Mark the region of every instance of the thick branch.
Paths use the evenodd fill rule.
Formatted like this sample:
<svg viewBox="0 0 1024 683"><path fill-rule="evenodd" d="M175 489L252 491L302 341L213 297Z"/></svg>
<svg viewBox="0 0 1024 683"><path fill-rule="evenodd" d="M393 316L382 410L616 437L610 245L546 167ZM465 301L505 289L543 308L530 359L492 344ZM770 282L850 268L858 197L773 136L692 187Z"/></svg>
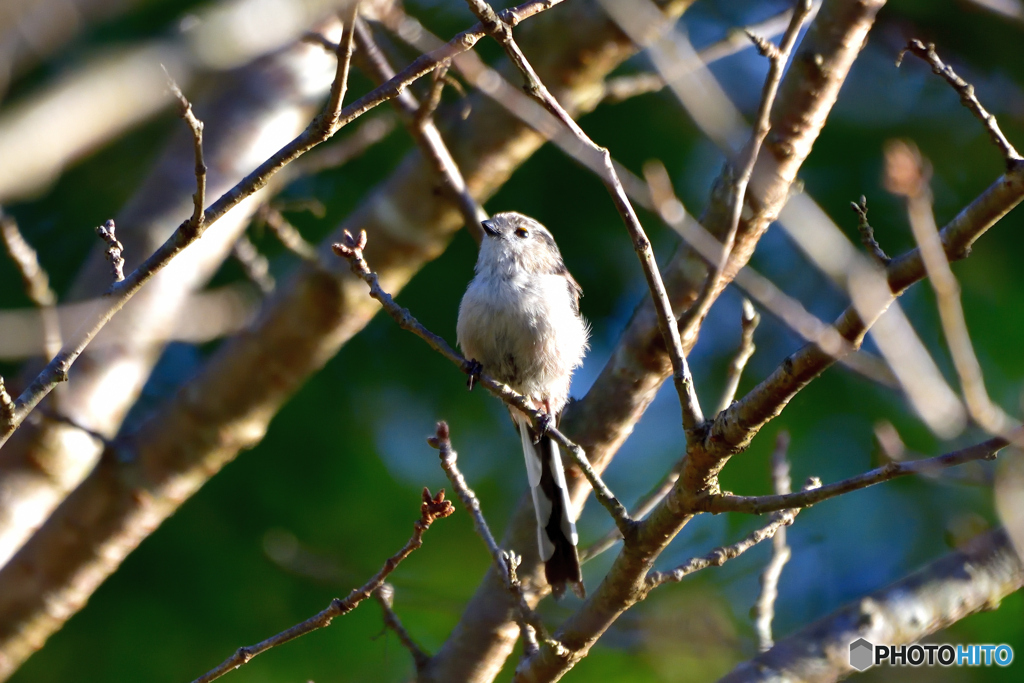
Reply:
<svg viewBox="0 0 1024 683"><path fill-rule="evenodd" d="M915 642L981 610L992 609L1004 598L1024 586L1024 566L1004 531L1000 529L976 537L963 548L933 562L914 573L831 614L778 642L770 650L743 664L721 679L720 683L752 683L756 681L779 683L823 683L836 680L855 672L849 664L849 644L861 637L873 643L895 645Z"/></svg>
<svg viewBox="0 0 1024 683"><path fill-rule="evenodd" d="M883 1L856 2L826 1L807 34L782 85L772 117L772 129L754 171L751 196L757 210L741 225L727 275L747 262L756 243L785 202L793 179L815 140ZM568 410L561 424L563 431L576 437L597 467L605 467L652 399L671 368L660 333L659 318L652 305L648 301L639 305L617 348L588 395ZM690 517L667 499L641 525L651 531L639 540L640 546L624 550L616 559L609 574L576 614L572 615L555 636L573 652L585 651L641 595L643 579L652 561ZM683 244L665 272L665 285L674 307L680 311L695 300L707 271L700 254ZM523 674L523 680L552 681L565 673L570 665L543 648ZM719 238L727 229L724 198L716 191L702 223ZM519 510L509 534L527 534L528 516ZM470 609L487 600L493 585L489 580L479 591ZM480 621L468 621L456 631L456 636ZM570 483L576 498L583 489ZM695 338L686 339L684 348L693 345Z"/></svg>
<svg viewBox="0 0 1024 683"><path fill-rule="evenodd" d="M718 416L710 428L700 457L692 459L688 487L693 491L701 490L704 481L719 471L731 455L744 450L759 430L782 411L792 398L811 381L835 362L835 356L824 351L817 345L811 344L803 347L787 358L781 366L743 398ZM952 261L966 257L970 250L970 245L1024 198L1024 162L1003 176L940 231L940 240L947 258ZM834 326L853 349L858 347L867 331L894 299L912 284L924 278L926 274L920 251L915 249L899 257L892 259L886 269L886 277L893 297L883 302L864 320L852 305L838 318Z"/></svg>
<svg viewBox="0 0 1024 683"><path fill-rule="evenodd" d="M690 326L698 326L710 309L731 254L740 225L741 215L746 202L747 191L762 145L770 130L770 115L784 70L801 29L811 13L812 5L811 0L798 0L788 27L778 47L760 37L747 31L761 54L769 59L770 65L764 84L752 131L747 142L735 160L731 162L729 172L732 177L728 193L728 223L719 258L709 273L697 301L690 309Z"/></svg>
<svg viewBox="0 0 1024 683"><path fill-rule="evenodd" d="M503 46L509 58L526 80L525 90L558 119L600 162L593 165L609 192L629 232L644 272L658 318L658 324L673 367L673 375L682 410L682 423L688 434L704 423L704 419L682 345L671 303L667 293L649 240L626 194L607 149L596 145L552 95L540 79L512 36L511 27L502 22L485 0L468 0L471 9L488 28L490 35Z"/></svg>
<svg viewBox="0 0 1024 683"><path fill-rule="evenodd" d="M201 237L204 231L247 197L266 186L272 176L287 164L330 137L339 129L380 104L397 96L405 87L433 70L439 64L472 47L484 33L473 28L458 35L444 47L416 60L388 82L340 110L340 94L347 86L347 81L335 80L328 104L318 117L297 137L258 167L208 208L196 224L188 220L139 267L112 291L110 304L77 333L20 396L16 404L16 427L41 399L59 383L88 344L117 311L157 272L186 247ZM550 6L552 2L536 0L501 13L515 23ZM13 429L0 433L0 447L7 441ZM339 65L338 77L347 77L347 69Z"/></svg>
<svg viewBox="0 0 1024 683"><path fill-rule="evenodd" d="M0 645L20 662L83 605L84 600L153 529L237 453L258 443L273 415L311 373L315 372L380 309L365 293L365 285L352 277L305 267L277 295L253 327L224 345L185 389L117 446L131 457L96 469L0 574ZM439 254L460 224L456 214L435 192L436 182L415 152L347 219L374 234L372 259L391 292L400 289L423 263ZM458 163L474 196L489 196L541 143L543 139L484 100L475 99L473 120L448 119L459 140ZM549 41L549 35L563 35L559 19L538 26L538 33L551 49L545 68L558 75L574 108L594 106L590 87L635 50L593 7L579 7L584 20L569 40ZM35 567L30 586L24 574L9 569L22 562ZM597 48L601 58L580 61L579 54ZM518 17L542 10L544 3L531 3ZM451 53L442 51L415 63L421 65ZM208 231L201 244L217 237L218 231ZM305 48L323 57L322 49L305 44ZM444 50L468 49L461 42ZM76 533L65 533L69 522ZM505 639L498 646L512 648Z"/></svg>

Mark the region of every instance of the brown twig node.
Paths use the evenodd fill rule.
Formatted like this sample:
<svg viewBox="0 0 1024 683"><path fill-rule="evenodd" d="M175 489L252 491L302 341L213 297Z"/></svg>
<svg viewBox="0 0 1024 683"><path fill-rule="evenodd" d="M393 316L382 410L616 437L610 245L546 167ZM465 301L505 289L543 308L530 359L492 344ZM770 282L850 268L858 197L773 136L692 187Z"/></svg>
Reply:
<svg viewBox="0 0 1024 683"><path fill-rule="evenodd" d="M106 256L107 260L111 263L113 276L116 283L124 281L124 260L122 256L124 246L116 239L115 228L115 224L112 219L108 219L103 226L97 226L95 230L97 234L107 245Z"/></svg>
<svg viewBox="0 0 1024 683"><path fill-rule="evenodd" d="M748 29L744 29L744 32L750 40L755 46L760 55L772 60L778 59L780 55L779 48L772 42Z"/></svg>
<svg viewBox="0 0 1024 683"><path fill-rule="evenodd" d="M851 207L858 216L858 230L862 243L870 255L882 266L886 266L890 263L891 259L885 252L875 238L874 231L868 220L868 209L866 201L866 197L862 195L858 202L851 202Z"/></svg>
<svg viewBox="0 0 1024 683"><path fill-rule="evenodd" d="M1011 168L1023 159L1002 132L995 117L983 107L975 94L974 86L963 79L948 65L943 62L936 52L934 43L926 44L917 39L911 39L897 57L896 66L900 66L905 55L909 53L923 60L931 66L933 73L942 77L958 92L961 102L986 128L993 142L1001 151L1007 163L1007 168Z"/></svg>

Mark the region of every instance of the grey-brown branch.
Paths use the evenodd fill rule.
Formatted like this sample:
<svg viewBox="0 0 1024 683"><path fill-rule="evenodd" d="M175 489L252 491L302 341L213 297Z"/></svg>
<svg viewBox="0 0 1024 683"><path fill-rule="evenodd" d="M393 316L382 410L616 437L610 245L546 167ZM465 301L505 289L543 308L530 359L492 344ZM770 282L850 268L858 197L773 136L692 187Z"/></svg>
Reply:
<svg viewBox="0 0 1024 683"><path fill-rule="evenodd" d="M328 607L310 618L255 645L240 648L230 657L213 669L193 681L193 683L208 683L245 664L258 655L272 648L329 625L336 617L344 615L356 608L360 603L374 594L401 562L422 545L424 534L436 520L449 516L455 511L450 501L445 500L443 489L435 497L424 487L422 498L420 519L415 522L413 535L401 550L387 560L379 571L361 587L354 589L343 599L334 598Z"/></svg>

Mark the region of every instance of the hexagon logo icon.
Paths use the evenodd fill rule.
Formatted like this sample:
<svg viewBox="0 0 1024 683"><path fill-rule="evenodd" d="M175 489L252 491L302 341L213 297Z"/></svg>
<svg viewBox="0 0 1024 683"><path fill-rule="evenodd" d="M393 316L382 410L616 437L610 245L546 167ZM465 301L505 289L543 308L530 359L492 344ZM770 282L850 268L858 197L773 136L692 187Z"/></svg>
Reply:
<svg viewBox="0 0 1024 683"><path fill-rule="evenodd" d="M873 662L873 644L862 637L850 644L850 665L857 670L862 672L872 666Z"/></svg>

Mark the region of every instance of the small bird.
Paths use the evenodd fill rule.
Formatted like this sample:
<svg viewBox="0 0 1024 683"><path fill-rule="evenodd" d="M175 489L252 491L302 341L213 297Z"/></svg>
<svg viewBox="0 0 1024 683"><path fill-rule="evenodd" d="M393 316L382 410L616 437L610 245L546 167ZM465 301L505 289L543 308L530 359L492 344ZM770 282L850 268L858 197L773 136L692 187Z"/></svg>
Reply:
<svg viewBox="0 0 1024 683"><path fill-rule="evenodd" d="M457 340L466 357L479 364L480 371L518 391L555 421L567 402L572 371L580 365L588 347L589 327L578 311L582 290L567 269L551 233L536 220L515 212L504 212L482 222L485 235L480 247L474 275L460 304L457 328ZM511 418L520 432L538 527L538 542L547 580L556 598L563 595L567 582L577 595L585 596L576 546L578 538L571 511L559 448L554 440L533 428L529 417L510 407Z"/></svg>

